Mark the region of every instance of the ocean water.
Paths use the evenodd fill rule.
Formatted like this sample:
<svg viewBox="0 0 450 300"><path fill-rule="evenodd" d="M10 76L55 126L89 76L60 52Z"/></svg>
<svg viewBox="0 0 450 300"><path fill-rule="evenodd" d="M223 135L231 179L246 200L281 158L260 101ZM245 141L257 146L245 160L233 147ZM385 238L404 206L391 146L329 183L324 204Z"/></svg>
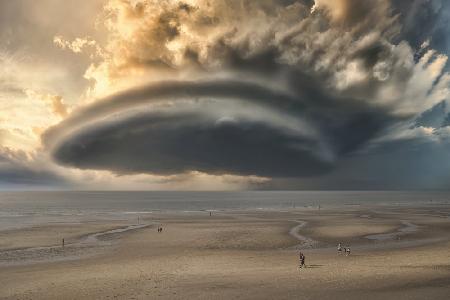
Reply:
<svg viewBox="0 0 450 300"><path fill-rule="evenodd" d="M72 191L32 192L0 192L0 230L15 228L32 225L65 222L79 222L106 219L123 220L137 219L137 215L150 214L156 211L179 211L184 212L224 210L263 209L286 209L296 207L306 207L352 205L407 205L422 204L441 205L450 203L450 192L446 191L301 191L250 191L228 192L127 192Z"/></svg>

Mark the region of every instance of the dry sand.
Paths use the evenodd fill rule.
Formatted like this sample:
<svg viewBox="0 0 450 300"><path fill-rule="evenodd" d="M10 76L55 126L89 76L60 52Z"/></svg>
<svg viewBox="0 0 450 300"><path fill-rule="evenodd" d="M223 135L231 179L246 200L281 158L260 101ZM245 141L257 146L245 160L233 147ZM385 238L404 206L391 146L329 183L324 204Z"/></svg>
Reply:
<svg viewBox="0 0 450 300"><path fill-rule="evenodd" d="M57 225L0 232L0 299L271 299L448 299L450 294L450 207L360 207L328 208L318 211L311 209L293 209L289 211L239 211L217 212L210 217L208 212L176 213L159 213L150 219L140 218L149 227L137 228L122 233L114 232L107 233L109 229L124 228L129 224L108 223ZM336 246L338 242L352 246L351 256L337 255ZM69 235L69 245L63 250L52 240L61 235ZM300 248L306 255L307 268L298 270L298 252ZM88 233L103 232L87 246L82 242L93 236ZM156 229L160 222L165 230L159 234ZM380 239L367 238L379 234L387 234Z"/></svg>

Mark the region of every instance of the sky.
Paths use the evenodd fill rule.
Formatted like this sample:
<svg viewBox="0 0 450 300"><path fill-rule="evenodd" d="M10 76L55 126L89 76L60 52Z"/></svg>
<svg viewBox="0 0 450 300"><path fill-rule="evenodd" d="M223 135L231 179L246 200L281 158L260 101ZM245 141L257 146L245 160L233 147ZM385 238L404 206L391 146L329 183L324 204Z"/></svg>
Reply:
<svg viewBox="0 0 450 300"><path fill-rule="evenodd" d="M369 190L398 189L450 189L450 78L448 58L450 51L450 2L443 0L130 0L0 0L0 190L66 189L71 190L220 190L262 189Z"/></svg>

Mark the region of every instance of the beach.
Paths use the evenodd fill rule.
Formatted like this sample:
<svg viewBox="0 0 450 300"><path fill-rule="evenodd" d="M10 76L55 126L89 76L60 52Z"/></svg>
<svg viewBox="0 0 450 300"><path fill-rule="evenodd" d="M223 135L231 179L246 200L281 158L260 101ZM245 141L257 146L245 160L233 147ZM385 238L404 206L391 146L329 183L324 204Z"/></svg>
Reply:
<svg viewBox="0 0 450 300"><path fill-rule="evenodd" d="M447 299L450 291L450 205L440 205L400 206L378 205L354 205L316 208L306 207L283 209L250 209L211 211L163 211L139 215L137 222L101 220L95 222L61 223L0 231L0 299L261 299L363 299ZM306 256L306 268L298 269L298 255L300 249ZM337 254L339 241L344 247L351 246L351 255ZM59 244L61 235L65 235L66 247ZM160 233L156 230L160 225L164 230Z"/></svg>

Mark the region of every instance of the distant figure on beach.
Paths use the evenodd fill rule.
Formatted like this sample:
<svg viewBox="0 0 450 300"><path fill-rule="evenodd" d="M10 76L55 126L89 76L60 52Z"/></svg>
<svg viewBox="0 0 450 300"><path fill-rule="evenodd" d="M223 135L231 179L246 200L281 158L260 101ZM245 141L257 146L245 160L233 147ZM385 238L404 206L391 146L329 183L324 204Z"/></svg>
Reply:
<svg viewBox="0 0 450 300"><path fill-rule="evenodd" d="M301 251L299 254L299 268L304 268L305 266L305 256Z"/></svg>
<svg viewBox="0 0 450 300"><path fill-rule="evenodd" d="M342 246L340 242L337 247L338 254L342 254Z"/></svg>
<svg viewBox="0 0 450 300"><path fill-rule="evenodd" d="M209 215L212 216L212 212L209 212Z"/></svg>
<svg viewBox="0 0 450 300"><path fill-rule="evenodd" d="M346 256L350 255L351 252L350 247L343 248L345 249L345 252Z"/></svg>
<svg viewBox="0 0 450 300"><path fill-rule="evenodd" d="M62 242L62 248L64 248L65 244L65 240L63 237Z"/></svg>
<svg viewBox="0 0 450 300"><path fill-rule="evenodd" d="M162 227L160 226L158 226L158 230L157 228L158 233L162 232Z"/></svg>

